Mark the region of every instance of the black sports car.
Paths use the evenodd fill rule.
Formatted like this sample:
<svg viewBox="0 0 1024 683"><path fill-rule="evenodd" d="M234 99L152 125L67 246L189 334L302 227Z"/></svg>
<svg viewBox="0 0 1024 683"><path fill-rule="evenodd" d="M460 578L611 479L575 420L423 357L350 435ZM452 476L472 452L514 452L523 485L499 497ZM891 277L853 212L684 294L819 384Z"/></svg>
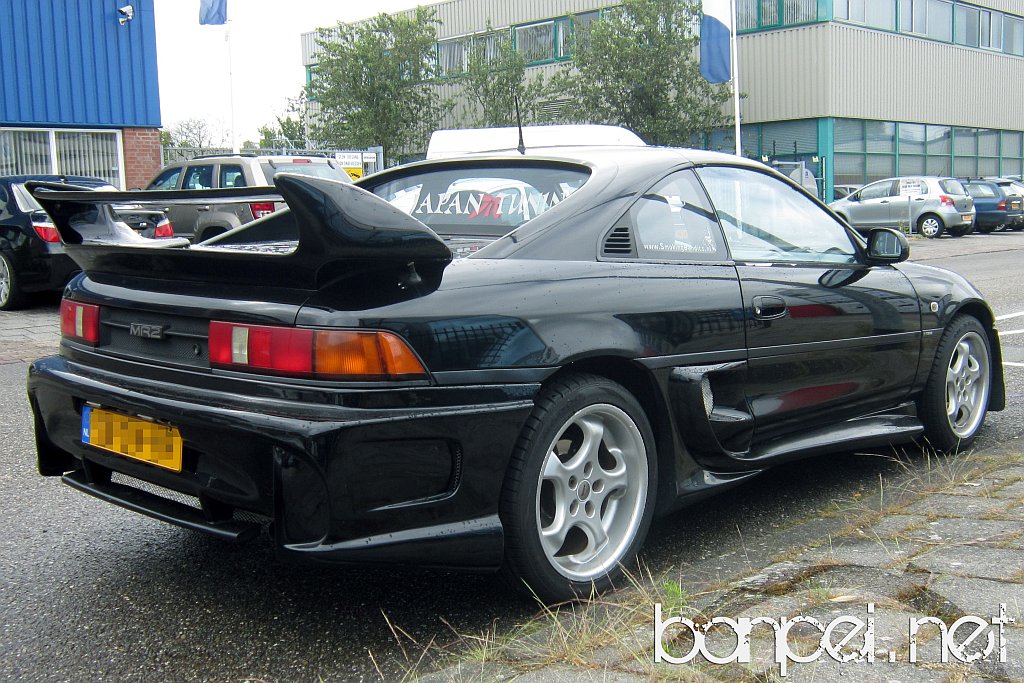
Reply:
<svg viewBox="0 0 1024 683"><path fill-rule="evenodd" d="M57 230L43 210L25 188L25 183L42 181L67 183L77 187L117 191L104 180L87 176L29 175L0 176L0 310L14 309L24 305L27 293L44 291L60 291L78 269L73 260L66 255ZM159 209L124 205L113 207L120 219L141 235L147 237L173 237L173 228Z"/></svg>
<svg viewBox="0 0 1024 683"><path fill-rule="evenodd" d="M963 448L975 438L987 412L1005 406L999 343L992 312L976 289L955 273L906 262L910 247L900 232L878 228L863 241L802 188L760 164L711 152L637 147L554 149L417 163L373 175L353 185L300 176L276 175L276 190L290 207L200 245L127 243L97 205L117 196L34 188L84 274L72 282L62 305L62 354L34 362L28 377L41 472L107 501L172 523L235 540L252 538L268 520L275 543L285 555L338 562L396 562L502 572L548 601L608 587L639 550L652 519L778 463L843 450L924 439L943 451ZM199 202L254 193L253 189L174 193L174 199ZM134 201L166 201L167 193L138 193Z"/></svg>

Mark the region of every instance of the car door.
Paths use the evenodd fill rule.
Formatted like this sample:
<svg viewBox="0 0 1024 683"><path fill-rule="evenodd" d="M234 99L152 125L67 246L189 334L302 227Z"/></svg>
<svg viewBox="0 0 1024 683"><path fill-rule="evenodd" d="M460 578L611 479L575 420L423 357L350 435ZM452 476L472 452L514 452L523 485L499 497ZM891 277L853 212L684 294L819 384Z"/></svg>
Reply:
<svg viewBox="0 0 1024 683"><path fill-rule="evenodd" d="M755 443L798 430L857 417L895 405L907 395L916 375L920 346L921 316L917 296L908 279L893 266L868 266L849 232L806 194L771 174L748 168L713 166L698 168L698 174L713 202L738 272L745 314L748 369L745 392L755 423Z"/></svg>
<svg viewBox="0 0 1024 683"><path fill-rule="evenodd" d="M171 206L168 212L170 220L174 226L176 236L191 238L195 233L198 220L204 209L208 210L207 205L185 204L177 204ZM209 163L202 164L189 164L185 169L182 176L181 189L186 190L209 189L214 188L214 165Z"/></svg>
<svg viewBox="0 0 1024 683"><path fill-rule="evenodd" d="M867 185L859 191L850 197L850 203L848 207L848 217L851 224L856 228L865 229L890 225L890 206L892 200L894 181L890 179Z"/></svg>

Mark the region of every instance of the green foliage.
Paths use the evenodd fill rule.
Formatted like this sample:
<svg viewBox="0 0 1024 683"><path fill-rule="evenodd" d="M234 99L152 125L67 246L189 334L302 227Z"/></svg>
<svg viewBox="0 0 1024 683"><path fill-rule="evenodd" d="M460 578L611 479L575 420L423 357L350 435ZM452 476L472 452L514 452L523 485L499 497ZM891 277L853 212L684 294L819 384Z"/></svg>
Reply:
<svg viewBox="0 0 1024 683"><path fill-rule="evenodd" d="M431 86L436 76L435 51L437 19L432 9L417 7L414 16L381 14L371 20L355 25L339 23L335 29L322 30L318 42L320 51L312 82L307 89L309 97L319 102L320 110L314 126L314 138L338 147L361 148L377 145L383 146L388 162L394 162L400 153L424 149L430 132L436 128L443 104Z"/></svg>
<svg viewBox="0 0 1024 683"><path fill-rule="evenodd" d="M592 23L584 36L577 36L573 67L553 78L554 91L572 103L564 117L571 122L623 125L634 131L649 144L679 146L690 145L694 134L730 125L732 118L721 109L732 95L728 85L711 85L700 75L697 54L699 38L700 6L676 0L623 0L621 6L606 12L601 19Z"/></svg>
<svg viewBox="0 0 1024 683"><path fill-rule="evenodd" d="M542 75L527 80L525 76L526 61L513 45L509 31L493 31L489 24L486 31L473 37L469 46L466 70L460 77L463 96L472 104L463 111L463 117L473 127L496 127L516 125L516 97L519 101L520 113L523 124L538 122L539 114L539 105L546 93L546 85Z"/></svg>

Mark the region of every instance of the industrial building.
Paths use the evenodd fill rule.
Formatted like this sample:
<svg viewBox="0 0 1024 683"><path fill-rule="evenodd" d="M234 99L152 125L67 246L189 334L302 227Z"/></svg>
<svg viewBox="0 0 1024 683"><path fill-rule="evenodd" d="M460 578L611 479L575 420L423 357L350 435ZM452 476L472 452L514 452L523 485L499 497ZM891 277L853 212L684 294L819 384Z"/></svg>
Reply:
<svg viewBox="0 0 1024 683"><path fill-rule="evenodd" d="M74 174L101 177L120 189L143 185L160 169L160 114L153 0L0 0L0 174Z"/></svg>
<svg viewBox="0 0 1024 683"><path fill-rule="evenodd" d="M1024 173L1024 0L986 0L970 3L957 0L738 0L738 44L743 154L788 168L801 161L819 180L819 194L830 200L834 184L857 184L897 174L988 175ZM443 76L456 76L466 61L468 38L491 27L510 32L518 50L528 59L530 73L548 73L571 64L573 35L615 4L604 0L449 0L431 5L439 19L437 57ZM713 133L696 144L712 149L734 151L732 129ZM302 55L308 71L316 67L316 32L302 35ZM553 122L566 102L548 102ZM442 125L458 125L454 118Z"/></svg>

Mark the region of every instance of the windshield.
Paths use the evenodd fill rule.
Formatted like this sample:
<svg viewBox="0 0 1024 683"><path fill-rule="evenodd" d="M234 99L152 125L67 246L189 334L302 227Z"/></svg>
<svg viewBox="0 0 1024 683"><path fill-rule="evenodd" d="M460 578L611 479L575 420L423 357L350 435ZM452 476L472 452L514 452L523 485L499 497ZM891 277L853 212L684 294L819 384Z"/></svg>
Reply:
<svg viewBox="0 0 1024 683"><path fill-rule="evenodd" d="M265 162L261 164L268 183L278 173L289 173L350 182L348 174L341 170L333 167L327 163Z"/></svg>
<svg viewBox="0 0 1024 683"><path fill-rule="evenodd" d="M367 188L378 196L421 221L442 235L500 236L549 210L582 186L589 177L589 171L580 167L561 165L504 166L459 164L442 166Z"/></svg>

